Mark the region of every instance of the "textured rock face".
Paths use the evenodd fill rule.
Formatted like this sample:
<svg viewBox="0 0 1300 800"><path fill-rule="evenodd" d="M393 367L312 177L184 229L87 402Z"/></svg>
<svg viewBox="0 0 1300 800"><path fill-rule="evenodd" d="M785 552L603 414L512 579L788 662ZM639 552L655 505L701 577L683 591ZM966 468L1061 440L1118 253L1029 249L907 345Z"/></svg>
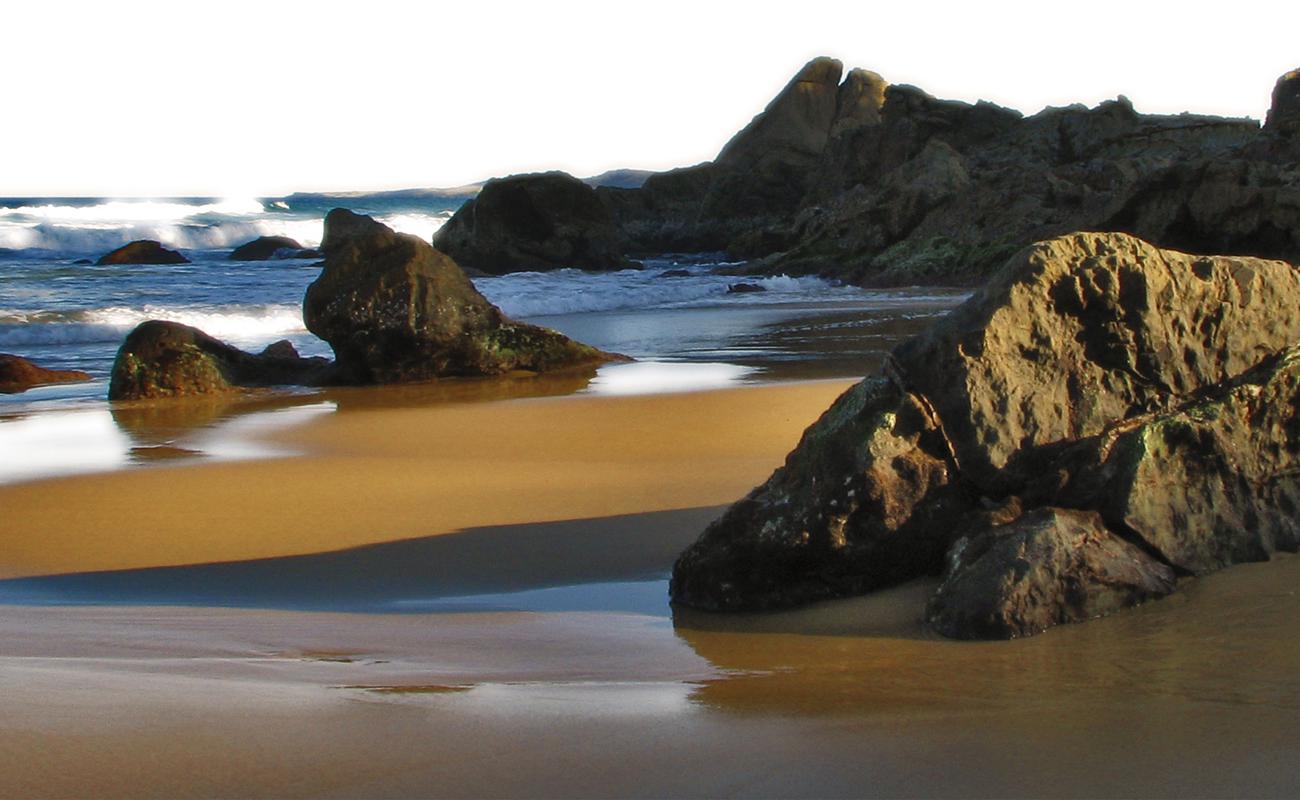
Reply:
<svg viewBox="0 0 1300 800"><path fill-rule="evenodd" d="M607 361L615 357L571 340L551 330L511 321L481 296L454 261L419 238L397 233L370 218L337 208L326 217L324 242L325 261L320 277L308 287L304 302L304 318L308 328L332 346L337 356L335 380L352 383L381 383L420 380L445 376L495 375L517 370L542 371Z"/></svg>
<svg viewBox="0 0 1300 800"><path fill-rule="evenodd" d="M924 334L897 347L882 376L866 380L845 394L806 434L780 470L712 525L675 565L671 592L676 603L712 610L766 609L867 591L938 572L949 553L945 588L930 614L942 633L963 637L1024 635L1052 624L1086 618L1166 592L1173 573L1196 574L1298 548L1300 527L1293 519L1300 504L1300 383L1300 326L1291 310L1300 307L1300 280L1286 263L1246 258L1198 257L1160 250L1124 234L1076 234L1035 245L1014 256L986 288ZM1017 568L1033 553L1033 575Z"/></svg>
<svg viewBox="0 0 1300 800"><path fill-rule="evenodd" d="M36 386L48 384L87 381L92 379L90 375L84 372L75 370L54 370L38 366L29 360L15 355L0 353L0 393L19 393Z"/></svg>
<svg viewBox="0 0 1300 800"><path fill-rule="evenodd" d="M212 337L195 328L177 323L160 321L147 321L139 325L128 335L119 349L113 365L109 391L109 400L134 400L179 397L229 392L245 387L319 383L324 379L328 363L323 359L302 359L284 352L259 355L247 353Z"/></svg>
<svg viewBox="0 0 1300 800"><path fill-rule="evenodd" d="M952 547L945 576L928 605L926 618L939 633L956 638L1013 638L1037 633L1054 625L1091 619L1173 592L1176 578L1172 569L1110 532L1096 513L1040 507L1012 522L957 541Z"/></svg>
<svg viewBox="0 0 1300 800"><path fill-rule="evenodd" d="M263 236L239 246L232 251L229 257L232 260L248 261L267 260L281 258L312 258L319 257L320 253L314 250L304 248L301 244L292 238L281 236Z"/></svg>
<svg viewBox="0 0 1300 800"><path fill-rule="evenodd" d="M1284 136L1293 136L1300 133L1300 69L1291 71L1280 77L1273 91L1271 107L1266 120L1265 130Z"/></svg>
<svg viewBox="0 0 1300 800"><path fill-rule="evenodd" d="M180 253L163 247L159 242L150 240L138 240L127 244L101 257L95 264L100 265L131 264L173 264L190 263L188 259Z"/></svg>
<svg viewBox="0 0 1300 800"><path fill-rule="evenodd" d="M623 256L630 244L593 188L565 173L553 172L543 174L514 176L487 182L476 197L468 202L435 234L434 245L460 264L491 274L567 267L594 270L622 269L636 266Z"/></svg>

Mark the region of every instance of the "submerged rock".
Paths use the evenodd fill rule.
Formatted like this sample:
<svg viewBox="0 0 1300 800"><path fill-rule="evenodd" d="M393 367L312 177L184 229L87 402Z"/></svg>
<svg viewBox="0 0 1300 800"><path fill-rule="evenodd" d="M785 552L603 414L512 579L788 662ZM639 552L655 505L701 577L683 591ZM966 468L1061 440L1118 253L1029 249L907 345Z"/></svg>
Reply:
<svg viewBox="0 0 1300 800"><path fill-rule="evenodd" d="M320 256L319 251L305 248L294 239L282 236L262 236L237 247L230 253L229 260L252 261L279 259L293 259L316 258Z"/></svg>
<svg viewBox="0 0 1300 800"><path fill-rule="evenodd" d="M329 362L319 358L302 359L281 349L258 355L248 353L210 336L195 328L178 323L161 321L145 321L130 332L119 349L113 365L109 391L109 400L130 400L178 397L229 392L245 387L318 384L325 379Z"/></svg>
<svg viewBox="0 0 1300 800"><path fill-rule="evenodd" d="M101 257L95 264L100 265L131 264L177 264L190 263L188 258L176 251L165 248L159 242L151 240L138 240L127 244Z"/></svg>
<svg viewBox="0 0 1300 800"><path fill-rule="evenodd" d="M673 567L673 602L710 610L767 609L864 592L942 571L947 556L946 599L934 603L932 617L945 635L967 637L1025 635L1057 622L1081 619L1161 594L1170 574L1199 573L1297 548L1300 439L1300 352L1288 349L1300 339L1300 277L1284 262L1245 258L1199 257L1157 249L1126 234L1080 233L1040 243L1014 256L988 286L923 334L895 348L883 375L863 381L840 398L805 434L782 468L706 530ZM1028 577L1010 568L1032 550L1038 572ZM1074 511L1097 512L1085 521L1068 515ZM1010 527L1024 514L1038 514L1019 527Z"/></svg>
<svg viewBox="0 0 1300 800"><path fill-rule="evenodd" d="M607 361L618 357L568 339L555 331L510 320L487 301L452 259L419 238L395 232L370 218L337 208L327 215L322 249L326 256L320 277L308 287L304 301L304 318L308 329L331 344L337 356L336 380L353 383L382 383L421 380L437 377L496 375L518 370L537 372Z"/></svg>
<svg viewBox="0 0 1300 800"><path fill-rule="evenodd" d="M0 393L19 393L36 386L49 384L88 381L93 378L87 373L76 370L55 370L42 367L25 358L16 355L0 353Z"/></svg>
<svg viewBox="0 0 1300 800"><path fill-rule="evenodd" d="M605 270L633 268L637 265L623 256L629 245L627 238L616 225L607 207L600 202L594 189L579 180L559 171L540 174L522 175L488 181L476 197L466 202L435 234L433 244L460 264L490 274L562 268Z"/></svg>

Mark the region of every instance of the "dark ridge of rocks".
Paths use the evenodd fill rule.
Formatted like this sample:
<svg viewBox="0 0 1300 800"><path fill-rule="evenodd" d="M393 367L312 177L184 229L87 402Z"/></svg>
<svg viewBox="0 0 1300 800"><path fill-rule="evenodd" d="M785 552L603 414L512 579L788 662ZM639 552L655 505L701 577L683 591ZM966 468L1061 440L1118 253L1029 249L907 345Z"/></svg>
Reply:
<svg viewBox="0 0 1300 800"><path fill-rule="evenodd" d="M257 261L277 259L296 259L319 258L321 254L318 250L303 247L303 245L290 237L278 236L263 236L240 245L229 254L229 260L246 261Z"/></svg>
<svg viewBox="0 0 1300 800"><path fill-rule="evenodd" d="M839 82L840 63L824 58L811 61L752 123L734 137L714 161L648 176L641 188L596 190L637 252L725 250L733 259L749 259L751 273L820 274L860 285L977 284L1023 246L1080 229L1131 232L1160 246L1211 255L1243 254L1300 262L1300 135L1300 73L1289 73L1278 82L1264 130L1254 120L1192 115L1140 115L1124 96L1097 106L1049 108L1030 116L985 102L971 104L934 98L914 86L890 85L877 74L854 69Z"/></svg>
<svg viewBox="0 0 1300 800"><path fill-rule="evenodd" d="M212 337L197 329L180 323L151 320L140 324L130 332L119 349L113 365L108 396L110 400L138 400L180 397L231 392L242 388L284 385L318 385L326 380L330 362L320 358L299 358L295 352L291 355L282 348L270 349L261 355L250 354Z"/></svg>
<svg viewBox="0 0 1300 800"><path fill-rule="evenodd" d="M0 353L0 393L12 394L20 393L37 386L49 384L90 381L92 377L87 373L76 370L55 370L42 367L25 358L16 355Z"/></svg>
<svg viewBox="0 0 1300 800"><path fill-rule="evenodd" d="M1173 574L1198 574L1300 547L1300 347L1300 320L1286 310L1300 307L1300 277L1287 263L1249 258L1204 257L1162 250L1123 234L1080 233L1033 245L1012 258L986 287L924 334L896 347L883 373L851 388L809 429L782 468L713 523L675 564L670 592L675 604L707 610L763 610L867 592L947 570L942 590L931 603L930 620L943 634L962 638L1027 635L1052 624L1087 618L1167 592Z"/></svg>
<svg viewBox="0 0 1300 800"><path fill-rule="evenodd" d="M304 301L304 319L309 329L330 344L337 357L334 381L365 384L423 380L436 377L497 375L515 371L539 372L593 364L621 358L571 340L551 330L510 320L483 297L453 259L420 239L395 232L370 218L337 208L327 215L322 249L326 256L320 276L308 288Z"/></svg>
<svg viewBox="0 0 1300 800"><path fill-rule="evenodd" d="M466 202L434 235L433 245L460 264L490 274L563 268L606 270L633 268L637 265L623 256L630 244L592 187L560 171L540 174L520 175L488 181L476 197Z"/></svg>
<svg viewBox="0 0 1300 800"><path fill-rule="evenodd" d="M135 264L179 264L190 263L189 259L180 253L163 247L159 242L151 240L137 240L120 247L101 257L95 264L100 265Z"/></svg>

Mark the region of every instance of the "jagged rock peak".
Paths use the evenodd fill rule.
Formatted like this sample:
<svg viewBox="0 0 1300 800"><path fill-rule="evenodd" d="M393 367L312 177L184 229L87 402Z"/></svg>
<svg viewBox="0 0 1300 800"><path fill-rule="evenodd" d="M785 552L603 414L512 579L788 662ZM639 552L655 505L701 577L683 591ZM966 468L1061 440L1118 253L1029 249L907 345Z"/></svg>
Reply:
<svg viewBox="0 0 1300 800"><path fill-rule="evenodd" d="M1285 74L1278 79L1272 94L1271 106L1266 119L1265 130L1284 135L1292 135L1300 133L1300 67Z"/></svg>
<svg viewBox="0 0 1300 800"><path fill-rule="evenodd" d="M757 159L767 151L787 149L814 156L823 150L837 112L840 79L843 71L842 63L833 58L819 57L807 63L761 113L757 116L724 147L717 159L717 163L724 165L745 163Z"/></svg>

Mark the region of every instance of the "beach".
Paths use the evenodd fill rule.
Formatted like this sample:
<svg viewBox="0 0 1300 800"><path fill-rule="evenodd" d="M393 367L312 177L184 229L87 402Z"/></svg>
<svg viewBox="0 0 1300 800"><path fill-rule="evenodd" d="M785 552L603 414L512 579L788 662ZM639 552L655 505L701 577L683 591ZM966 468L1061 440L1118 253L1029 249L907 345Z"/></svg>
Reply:
<svg viewBox="0 0 1300 800"><path fill-rule="evenodd" d="M673 558L719 511L778 466L801 432L850 382L827 380L676 394L350 403L297 424L257 432L280 455L245 461L205 459L19 483L0 488L6 518L1 596L9 598L0 619L0 797L566 796L1285 796L1300 780L1290 739L1300 714L1297 558L1235 568L1197 581L1173 597L1085 626L1067 626L1024 641L973 644L941 640L920 625L925 583L797 611L753 617L670 612L664 579Z"/></svg>

